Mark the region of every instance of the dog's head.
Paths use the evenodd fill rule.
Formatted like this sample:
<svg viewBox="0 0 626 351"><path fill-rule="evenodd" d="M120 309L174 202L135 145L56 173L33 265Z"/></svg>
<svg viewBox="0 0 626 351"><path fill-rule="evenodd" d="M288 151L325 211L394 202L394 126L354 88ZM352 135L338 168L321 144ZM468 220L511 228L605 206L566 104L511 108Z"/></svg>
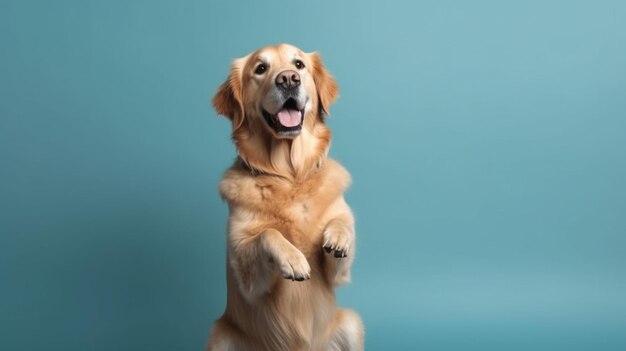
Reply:
<svg viewBox="0 0 626 351"><path fill-rule="evenodd" d="M218 113L231 119L235 133L242 127L252 128L260 123L272 137L280 139L292 139L300 135L302 128L323 118L323 114L328 114L330 104L337 98L338 87L334 79L324 67L320 56L316 53L305 53L292 45L282 44L281 45L265 47L233 62L229 77L220 87L213 100L213 105Z"/></svg>

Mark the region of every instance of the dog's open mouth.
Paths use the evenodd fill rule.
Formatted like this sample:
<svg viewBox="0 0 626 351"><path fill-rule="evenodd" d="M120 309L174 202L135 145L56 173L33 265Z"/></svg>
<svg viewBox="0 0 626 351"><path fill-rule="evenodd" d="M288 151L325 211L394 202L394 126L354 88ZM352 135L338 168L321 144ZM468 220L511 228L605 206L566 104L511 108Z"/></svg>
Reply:
<svg viewBox="0 0 626 351"><path fill-rule="evenodd" d="M299 109L296 100L290 97L284 104L280 111L273 115L268 112L264 109L262 110L263 116L270 127L272 127L277 134L283 136L293 136L298 135L301 131L304 113L304 109Z"/></svg>

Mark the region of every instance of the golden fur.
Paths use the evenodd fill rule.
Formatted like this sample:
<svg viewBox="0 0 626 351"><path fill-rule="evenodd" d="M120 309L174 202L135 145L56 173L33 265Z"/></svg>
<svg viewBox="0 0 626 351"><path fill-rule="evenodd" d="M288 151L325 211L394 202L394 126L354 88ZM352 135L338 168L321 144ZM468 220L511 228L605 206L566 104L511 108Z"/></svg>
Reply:
<svg viewBox="0 0 626 351"><path fill-rule="evenodd" d="M220 193L229 205L227 272L228 297L225 313L215 324L208 343L208 350L321 350L363 350L363 326L356 312L336 307L334 287L350 281L350 270L355 250L354 218L342 195L350 183L350 175L339 163L327 157L331 136L324 119L338 92L337 83L324 67L318 53L304 53L289 44L262 48L245 57L234 61L229 77L219 88L213 102L218 113L232 119L233 137L239 156L231 168L227 170L220 184ZM281 71L294 70L294 60L301 60L305 67L297 69L300 80L301 95L306 97L301 130L297 136L283 137L263 120L261 106L276 90L275 78ZM260 62L267 64L267 71L261 74L254 73Z"/></svg>

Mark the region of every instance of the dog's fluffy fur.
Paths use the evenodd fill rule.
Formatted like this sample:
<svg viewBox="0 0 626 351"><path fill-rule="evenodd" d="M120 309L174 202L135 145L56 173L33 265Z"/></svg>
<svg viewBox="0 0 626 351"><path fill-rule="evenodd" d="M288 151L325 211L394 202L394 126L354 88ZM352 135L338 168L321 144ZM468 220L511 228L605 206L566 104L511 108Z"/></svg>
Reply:
<svg viewBox="0 0 626 351"><path fill-rule="evenodd" d="M350 175L339 163L327 157L331 136L324 119L338 92L337 83L324 67L318 53L305 53L290 45L283 44L263 48L233 63L229 77L220 87L213 100L216 111L232 120L233 138L239 154L234 164L225 174L220 184L220 193L229 206L227 269L228 298L225 313L215 324L208 343L208 350L321 350L363 350L363 327L359 316L354 311L337 308L334 291L337 285L349 282L351 266L355 251L354 218L342 195L350 183ZM288 74L298 86L284 90L279 85L279 75L284 72ZM288 128L279 125L286 120L276 117L288 112L301 117L300 127L292 126L297 117L291 117ZM293 99L291 107L286 107L288 98Z"/></svg>

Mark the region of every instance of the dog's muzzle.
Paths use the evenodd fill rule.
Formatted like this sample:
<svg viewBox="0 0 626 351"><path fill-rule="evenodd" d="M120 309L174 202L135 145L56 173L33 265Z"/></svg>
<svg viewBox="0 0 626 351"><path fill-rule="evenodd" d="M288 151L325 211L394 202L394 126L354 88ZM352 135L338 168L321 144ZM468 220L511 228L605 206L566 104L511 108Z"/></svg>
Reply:
<svg viewBox="0 0 626 351"><path fill-rule="evenodd" d="M274 81L278 95L282 96L284 102L278 111L274 113L270 113L265 109L263 109L263 116L268 125L275 131L278 136L285 137L293 137L298 135L301 131L304 115L304 103L302 103L301 90L301 79L299 73L293 70L284 70L277 75Z"/></svg>

